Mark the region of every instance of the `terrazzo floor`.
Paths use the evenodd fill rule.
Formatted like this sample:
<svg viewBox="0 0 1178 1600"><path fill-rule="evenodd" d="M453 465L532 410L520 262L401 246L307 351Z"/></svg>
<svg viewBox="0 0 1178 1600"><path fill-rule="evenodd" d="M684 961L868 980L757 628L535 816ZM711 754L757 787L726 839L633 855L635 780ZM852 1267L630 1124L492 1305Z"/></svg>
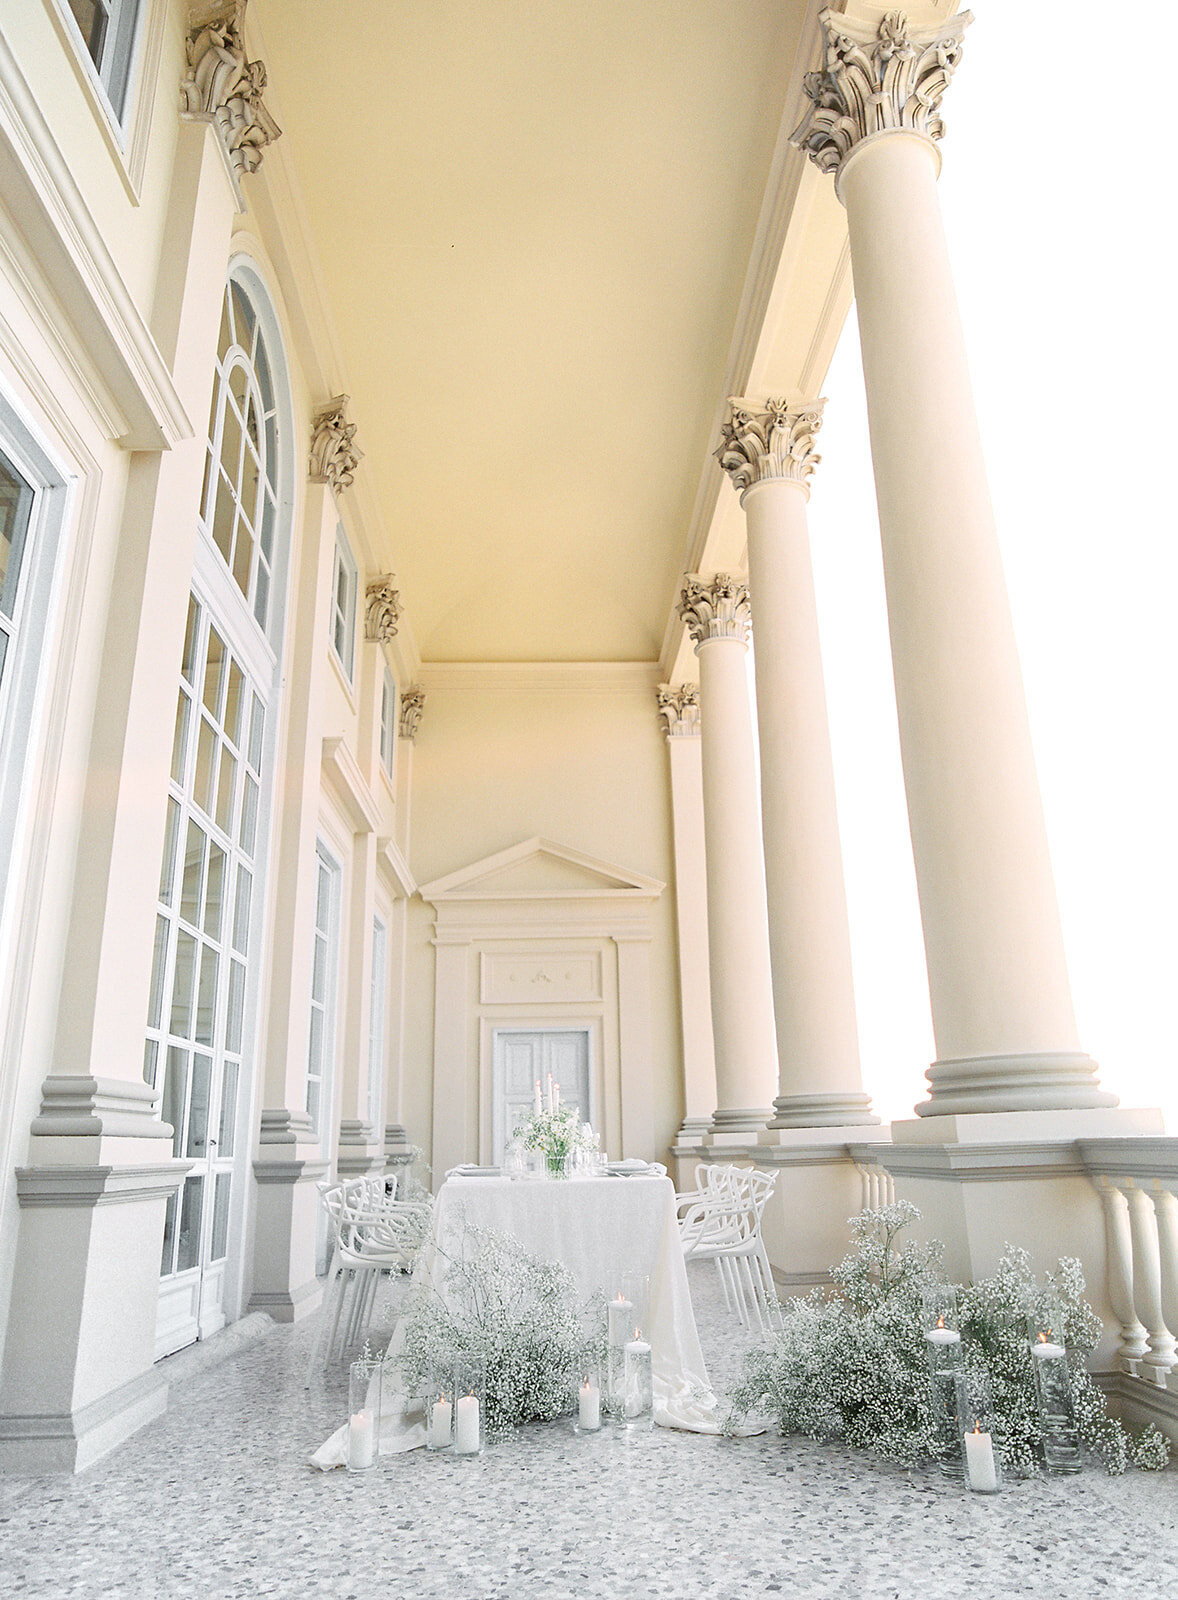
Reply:
<svg viewBox="0 0 1178 1600"><path fill-rule="evenodd" d="M0 1595L75 1600L235 1600L239 1597L328 1597L332 1600L648 1600L744 1600L772 1596L851 1600L984 1600L1033 1594L1040 1600L1085 1600L1098 1596L1167 1600L1178 1598L1178 1472L1109 1479L1092 1467L1075 1479L1016 1483L993 1499L967 1495L932 1471L904 1471L832 1447L774 1437L728 1440L657 1430L637 1437L578 1440L565 1422L532 1427L476 1460L403 1454L365 1476L309 1471L306 1456L344 1416L343 1387L336 1380L303 1386L314 1324L276 1328L214 1367L177 1357L169 1413L80 1477L0 1478ZM692 1268L693 1297L714 1383L723 1380L735 1360L733 1331L706 1267ZM394 1314L398 1284L377 1311L386 1325Z"/></svg>

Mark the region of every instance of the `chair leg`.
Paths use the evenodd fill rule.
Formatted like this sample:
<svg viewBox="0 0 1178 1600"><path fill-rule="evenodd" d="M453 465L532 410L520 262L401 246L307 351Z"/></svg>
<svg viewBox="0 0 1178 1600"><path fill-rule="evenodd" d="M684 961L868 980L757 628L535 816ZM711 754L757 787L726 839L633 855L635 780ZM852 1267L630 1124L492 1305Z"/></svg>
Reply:
<svg viewBox="0 0 1178 1600"><path fill-rule="evenodd" d="M345 1268L334 1263L320 1315L320 1322L308 1367L306 1383L310 1385L321 1362L329 1361L331 1348L334 1342L335 1330L338 1325L344 1290L342 1279ZM331 1319L331 1333L327 1333L329 1318Z"/></svg>
<svg viewBox="0 0 1178 1600"><path fill-rule="evenodd" d="M718 1276L724 1297L725 1307L729 1314L734 1314L734 1309L731 1300L724 1270L724 1265L721 1257L717 1255L714 1259Z"/></svg>

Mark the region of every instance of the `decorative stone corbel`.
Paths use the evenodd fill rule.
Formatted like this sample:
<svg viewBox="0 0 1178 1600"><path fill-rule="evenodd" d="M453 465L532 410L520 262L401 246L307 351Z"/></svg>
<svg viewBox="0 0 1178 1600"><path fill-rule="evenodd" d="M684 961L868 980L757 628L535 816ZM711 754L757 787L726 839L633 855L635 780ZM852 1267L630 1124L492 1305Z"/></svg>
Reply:
<svg viewBox="0 0 1178 1600"><path fill-rule="evenodd" d="M859 143L875 134L904 129L939 142L945 130L938 108L961 56L964 31L973 19L968 10L929 26L911 27L904 11L888 11L877 24L850 19L825 9L819 15L826 50L823 69L804 75L804 91L812 103L790 140L823 171L837 173L843 161Z"/></svg>
<svg viewBox="0 0 1178 1600"><path fill-rule="evenodd" d="M717 573L709 582L696 575L688 575L677 606L678 611L697 647L708 640L733 637L747 644L751 619L749 592L745 584L724 573Z"/></svg>
<svg viewBox="0 0 1178 1600"><path fill-rule="evenodd" d="M792 403L782 398L769 398L763 403L741 398L729 399L730 417L722 428L722 441L714 454L738 492L766 479L788 480L798 484L808 492L808 480L821 458L814 449L814 436L821 426L825 400Z"/></svg>
<svg viewBox="0 0 1178 1600"><path fill-rule="evenodd" d="M401 738L413 742L420 725L426 696L423 688L418 685L411 685L401 693L399 732Z"/></svg>
<svg viewBox="0 0 1178 1600"><path fill-rule="evenodd" d="M684 737L698 737L700 733L699 689L696 684L686 683L675 687L665 684L658 686L657 697L659 713L664 720L667 738Z"/></svg>
<svg viewBox="0 0 1178 1600"><path fill-rule="evenodd" d="M346 418L349 396L341 393L314 413L308 475L315 481L329 483L338 495L352 485L357 467L364 456L355 443L357 426Z"/></svg>
<svg viewBox="0 0 1178 1600"><path fill-rule="evenodd" d="M365 638L371 642L388 643L396 636L401 608L398 591L394 588L394 579L392 573L377 577L367 584L366 593Z"/></svg>
<svg viewBox="0 0 1178 1600"><path fill-rule="evenodd" d="M244 17L247 0L221 0L213 4L194 4L190 10L190 26L186 46L187 71L181 83L182 115L211 120L223 141L232 170L236 176L259 169L264 148L282 133L262 101L267 79L263 62L247 60L244 38Z"/></svg>

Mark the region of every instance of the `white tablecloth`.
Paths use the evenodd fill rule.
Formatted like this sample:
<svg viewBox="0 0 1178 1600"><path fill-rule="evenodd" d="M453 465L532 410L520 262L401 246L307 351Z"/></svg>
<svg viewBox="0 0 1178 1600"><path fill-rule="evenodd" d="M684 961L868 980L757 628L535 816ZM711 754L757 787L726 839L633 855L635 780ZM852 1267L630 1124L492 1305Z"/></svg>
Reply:
<svg viewBox="0 0 1178 1600"><path fill-rule="evenodd" d="M512 1235L537 1257L561 1262L569 1269L583 1298L601 1290L612 1298L621 1272L639 1272L650 1278L649 1335L652 1351L655 1422L663 1426L710 1433L720 1432L721 1416L710 1388L694 1318L677 1226L673 1183L666 1177L585 1178L560 1181L513 1181L505 1178L457 1177L448 1179L437 1196L431 1241L418 1263L417 1273L429 1273L439 1290L444 1266L432 1246L453 1254L464 1223ZM410 1401L386 1396L381 1452L394 1452L424 1445L424 1427ZM316 1466L327 1468L343 1463L347 1429L340 1428L311 1459ZM397 1338L394 1333L389 1356L396 1355Z"/></svg>

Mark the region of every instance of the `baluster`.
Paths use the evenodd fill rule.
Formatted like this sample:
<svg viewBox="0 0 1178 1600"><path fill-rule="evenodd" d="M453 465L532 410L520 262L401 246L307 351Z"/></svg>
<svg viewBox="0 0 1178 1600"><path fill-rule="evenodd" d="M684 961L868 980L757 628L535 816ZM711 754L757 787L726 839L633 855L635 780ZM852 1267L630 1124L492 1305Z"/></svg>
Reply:
<svg viewBox="0 0 1178 1600"><path fill-rule="evenodd" d="M1145 1375L1164 1388L1167 1373L1175 1366L1178 1356L1175 1338L1166 1327L1161 1308L1161 1267L1158 1230L1154 1206L1149 1194L1134 1186L1127 1190L1133 1257L1133 1284L1135 1304L1147 1330L1148 1350L1141 1360Z"/></svg>
<svg viewBox="0 0 1178 1600"><path fill-rule="evenodd" d="M1153 1197L1157 1223L1161 1276L1161 1306L1166 1327L1174 1334L1178 1334L1178 1199L1172 1190L1160 1187Z"/></svg>
<svg viewBox="0 0 1178 1600"><path fill-rule="evenodd" d="M1124 1370L1135 1373L1137 1363L1147 1351L1146 1330L1136 1315L1133 1288L1133 1248L1128 1203L1123 1193L1105 1176L1096 1181L1105 1214L1107 1292L1110 1303L1120 1325L1121 1335L1118 1350L1118 1361Z"/></svg>

